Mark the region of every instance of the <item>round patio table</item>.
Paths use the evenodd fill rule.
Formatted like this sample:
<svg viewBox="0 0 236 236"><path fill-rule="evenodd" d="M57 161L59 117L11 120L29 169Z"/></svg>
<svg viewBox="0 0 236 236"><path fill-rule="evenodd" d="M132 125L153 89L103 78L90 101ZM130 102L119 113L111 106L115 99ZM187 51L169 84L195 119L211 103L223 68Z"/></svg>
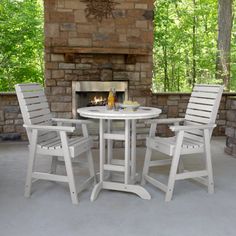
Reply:
<svg viewBox="0 0 236 236"><path fill-rule="evenodd" d="M143 199L151 199L151 197L147 190L141 186L136 184L136 121L140 119L146 119L158 117L161 112L161 110L157 108L149 107L140 107L134 111L125 109L116 111L114 110L107 110L105 106L96 106L94 107L86 107L77 109L77 111L81 116L94 119L99 119L100 152L100 180L95 186L92 192L91 197L91 201L94 201L97 197L101 189L105 189L129 192L134 193L141 197ZM125 156L124 160L114 159L112 157L112 140L121 140L125 142ZM104 177L104 170L108 171L123 172L124 174L124 183L120 183L112 181L107 181ZM125 129L123 133L117 132L112 132L111 127L111 120L125 120ZM105 140L108 140L107 145L107 162L105 159ZM105 124L106 119L107 121L107 129L105 129Z"/></svg>

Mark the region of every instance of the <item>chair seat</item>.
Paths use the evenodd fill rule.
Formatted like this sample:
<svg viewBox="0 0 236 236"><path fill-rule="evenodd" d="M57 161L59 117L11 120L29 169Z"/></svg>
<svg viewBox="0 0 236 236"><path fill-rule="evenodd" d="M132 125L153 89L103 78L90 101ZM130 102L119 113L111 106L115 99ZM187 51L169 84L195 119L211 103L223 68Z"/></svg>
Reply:
<svg viewBox="0 0 236 236"><path fill-rule="evenodd" d="M87 137L74 137L68 139L68 143L71 156L73 158L88 150L92 147L93 143L92 139ZM37 146L40 149L48 150L52 151L54 150L61 151L61 155L63 155L62 151L62 145L60 137L54 137L56 138L49 139L45 141L39 142Z"/></svg>
<svg viewBox="0 0 236 236"><path fill-rule="evenodd" d="M170 156L171 156L175 153L174 152L176 145L176 138L175 136L173 137L169 137L165 138L161 137L151 137L147 138L147 142L146 143L148 147L152 147L151 148L164 153ZM204 144L195 140L187 138L184 138L183 141L181 150L181 154L195 153L202 152L202 150L204 146Z"/></svg>

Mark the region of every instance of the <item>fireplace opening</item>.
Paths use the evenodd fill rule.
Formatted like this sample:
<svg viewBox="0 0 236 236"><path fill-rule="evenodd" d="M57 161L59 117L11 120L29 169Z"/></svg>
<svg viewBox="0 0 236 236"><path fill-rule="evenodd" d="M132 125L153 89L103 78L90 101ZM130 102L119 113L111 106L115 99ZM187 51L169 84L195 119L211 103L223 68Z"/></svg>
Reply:
<svg viewBox="0 0 236 236"><path fill-rule="evenodd" d="M92 99L89 99L89 104L86 106L103 106L107 104L107 98L102 95L98 95L98 94L94 96L93 95Z"/></svg>
<svg viewBox="0 0 236 236"><path fill-rule="evenodd" d="M110 89L115 89L118 103L122 103L123 101L128 99L128 82L126 81L74 81L72 85L72 108L73 118L78 118L77 109L82 107L95 106L104 106L107 104L107 100L109 93Z"/></svg>
<svg viewBox="0 0 236 236"><path fill-rule="evenodd" d="M110 92L77 92L78 98L78 107L98 106L103 106L107 105L107 101L109 93ZM124 100L125 99L124 92L116 92L117 100L120 103L122 103Z"/></svg>

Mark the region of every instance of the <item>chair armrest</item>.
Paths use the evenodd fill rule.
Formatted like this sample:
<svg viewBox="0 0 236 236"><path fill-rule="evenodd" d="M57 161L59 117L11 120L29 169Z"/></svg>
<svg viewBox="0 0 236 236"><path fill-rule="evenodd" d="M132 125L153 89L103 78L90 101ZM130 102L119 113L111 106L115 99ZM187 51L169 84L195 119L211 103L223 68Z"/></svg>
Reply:
<svg viewBox="0 0 236 236"><path fill-rule="evenodd" d="M215 125L217 124L208 124L206 125L193 125L189 126L191 125L181 126L170 126L170 129L173 131L183 131L198 130L208 129L212 129L217 126Z"/></svg>
<svg viewBox="0 0 236 236"><path fill-rule="evenodd" d="M52 121L64 123L71 124L92 124L93 122L89 120L85 120L73 119L68 119L56 118L52 118Z"/></svg>
<svg viewBox="0 0 236 236"><path fill-rule="evenodd" d="M75 128L74 127L58 126L52 126L36 125L24 125L26 124L22 125L27 129L32 129L32 130L34 129L39 130L54 131L59 131L70 132L74 132Z"/></svg>
<svg viewBox="0 0 236 236"><path fill-rule="evenodd" d="M144 122L147 124L155 124L153 123L158 124L170 124L183 122L185 119L183 118L168 118L166 119L151 119Z"/></svg>

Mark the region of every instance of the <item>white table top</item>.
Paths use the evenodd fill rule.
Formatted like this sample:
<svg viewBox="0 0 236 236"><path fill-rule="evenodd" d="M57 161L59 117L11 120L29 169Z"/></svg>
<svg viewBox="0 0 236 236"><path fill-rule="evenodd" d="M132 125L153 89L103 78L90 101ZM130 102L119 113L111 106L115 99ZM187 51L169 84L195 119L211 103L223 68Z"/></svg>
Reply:
<svg viewBox="0 0 236 236"><path fill-rule="evenodd" d="M136 111L124 110L115 111L113 110L107 110L105 106L96 106L94 107L86 107L77 109L77 111L81 116L89 118L100 119L104 119L121 120L125 120L146 119L158 117L161 112L161 109L156 108L152 107L139 107Z"/></svg>

